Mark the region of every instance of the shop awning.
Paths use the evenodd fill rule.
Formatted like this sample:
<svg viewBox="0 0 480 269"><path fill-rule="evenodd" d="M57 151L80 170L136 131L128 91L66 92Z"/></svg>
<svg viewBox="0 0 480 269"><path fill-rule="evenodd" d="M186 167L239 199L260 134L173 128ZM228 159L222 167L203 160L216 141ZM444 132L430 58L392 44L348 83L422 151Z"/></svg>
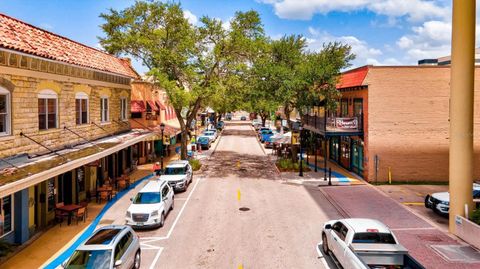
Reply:
<svg viewBox="0 0 480 269"><path fill-rule="evenodd" d="M166 106L161 102L160 101L156 101L157 106L162 110L166 110Z"/></svg>
<svg viewBox="0 0 480 269"><path fill-rule="evenodd" d="M144 102L141 100L132 100L131 103L131 112L135 113L139 113L144 112L146 111Z"/></svg>
<svg viewBox="0 0 480 269"><path fill-rule="evenodd" d="M103 138L93 142L96 146L88 143L76 146L71 149L62 150L57 152L64 157L62 157L52 154L35 158L28 163L23 165L17 164L18 169L12 173L4 174L0 174L0 193L2 197L9 195L21 190L28 188L46 180L90 163L119 151L146 139L154 134L150 132L146 132L132 131L127 133Z"/></svg>
<svg viewBox="0 0 480 269"><path fill-rule="evenodd" d="M156 104L155 101L149 100L147 100L147 102L153 111L159 111L159 109Z"/></svg>

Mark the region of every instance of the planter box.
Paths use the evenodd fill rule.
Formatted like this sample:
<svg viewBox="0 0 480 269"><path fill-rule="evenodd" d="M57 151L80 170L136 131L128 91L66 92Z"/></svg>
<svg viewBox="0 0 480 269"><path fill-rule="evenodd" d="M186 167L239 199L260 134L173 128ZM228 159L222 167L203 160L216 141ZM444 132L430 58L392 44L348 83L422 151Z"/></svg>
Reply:
<svg viewBox="0 0 480 269"><path fill-rule="evenodd" d="M464 241L478 249L480 249L480 225L477 224L465 218L460 216L456 216L456 222L455 220L456 230L456 235Z"/></svg>

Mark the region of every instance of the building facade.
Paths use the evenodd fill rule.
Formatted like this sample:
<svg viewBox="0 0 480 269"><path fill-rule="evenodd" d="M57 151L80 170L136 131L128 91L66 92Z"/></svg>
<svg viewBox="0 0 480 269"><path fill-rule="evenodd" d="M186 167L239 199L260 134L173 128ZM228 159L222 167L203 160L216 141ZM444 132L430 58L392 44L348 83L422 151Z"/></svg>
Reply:
<svg viewBox="0 0 480 269"><path fill-rule="evenodd" d="M313 111L320 111L321 107L312 110L304 120L306 127L328 144L327 156L331 160L371 182L392 180L404 182L415 181L435 182L448 181L448 174L450 70L449 66L407 66L387 67L366 66L343 73L337 86L342 95L337 111L327 113L327 118ZM475 88L474 133L475 163L480 163L480 84L476 83ZM476 166L474 172L476 180L480 179L480 166ZM480 80L480 73L476 71L476 80ZM320 122L326 123L320 126Z"/></svg>
<svg viewBox="0 0 480 269"><path fill-rule="evenodd" d="M54 221L54 210L57 203L76 204L95 195L95 189L109 179L114 179L135 169L136 162L132 147L152 134L132 131L129 123L130 109L131 81L139 77L127 60L121 59L7 16L0 13L0 239L21 244L43 229L49 227Z"/></svg>

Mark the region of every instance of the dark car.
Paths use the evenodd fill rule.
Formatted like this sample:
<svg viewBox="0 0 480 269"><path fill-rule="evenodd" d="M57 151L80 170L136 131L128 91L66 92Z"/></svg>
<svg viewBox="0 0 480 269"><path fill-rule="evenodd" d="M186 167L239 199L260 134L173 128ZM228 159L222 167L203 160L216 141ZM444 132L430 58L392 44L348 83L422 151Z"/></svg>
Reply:
<svg viewBox="0 0 480 269"><path fill-rule="evenodd" d="M202 149L208 150L211 146L211 139L208 139L210 138L204 136L200 136L197 141L200 145Z"/></svg>
<svg viewBox="0 0 480 269"><path fill-rule="evenodd" d="M217 122L216 128L221 130L222 129L224 128L225 124L223 121L218 121L220 122Z"/></svg>
<svg viewBox="0 0 480 269"><path fill-rule="evenodd" d="M240 120L241 118L241 121L246 121L247 120L246 116L241 116Z"/></svg>

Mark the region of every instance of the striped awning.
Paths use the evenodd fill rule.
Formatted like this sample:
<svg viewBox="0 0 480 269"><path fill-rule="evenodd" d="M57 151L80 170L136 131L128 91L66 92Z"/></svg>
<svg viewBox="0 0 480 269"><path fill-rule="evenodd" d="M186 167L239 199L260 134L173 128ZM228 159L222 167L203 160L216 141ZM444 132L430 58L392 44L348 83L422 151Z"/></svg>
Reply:
<svg viewBox="0 0 480 269"><path fill-rule="evenodd" d="M162 110L166 110L166 106L161 102L160 101L156 101L157 106Z"/></svg>
<svg viewBox="0 0 480 269"><path fill-rule="evenodd" d="M159 111L159 109L156 104L155 101L149 100L147 100L147 102L153 111Z"/></svg>
<svg viewBox="0 0 480 269"><path fill-rule="evenodd" d="M146 111L144 102L141 100L131 100L131 112L136 113L144 112Z"/></svg>

